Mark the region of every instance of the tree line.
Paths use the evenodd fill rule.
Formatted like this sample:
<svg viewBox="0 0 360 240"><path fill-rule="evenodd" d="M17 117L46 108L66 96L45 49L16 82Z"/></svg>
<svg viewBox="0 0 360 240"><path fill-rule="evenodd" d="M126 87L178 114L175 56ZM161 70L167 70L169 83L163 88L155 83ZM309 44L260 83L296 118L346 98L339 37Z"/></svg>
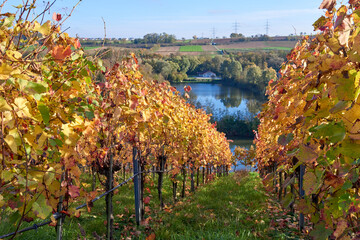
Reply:
<svg viewBox="0 0 360 240"><path fill-rule="evenodd" d="M150 44L167 43L174 43L176 40L176 36L172 34L168 34L164 32L164 33L157 34L159 33L151 33L147 34L142 38L140 38L134 39L133 43L136 44L145 44L152 43Z"/></svg>
<svg viewBox="0 0 360 240"><path fill-rule="evenodd" d="M263 93L269 81L277 78L277 72L280 68L286 57L286 51L273 51L271 52L253 52L232 54L228 55L210 56L176 56L178 55L163 56L155 54L145 53L141 54L142 62L142 72L151 75L154 79L163 80L168 80L172 82L181 82L188 79L191 76L197 76L200 72L212 71L218 76L222 78L222 83L240 86L245 86L259 90Z"/></svg>

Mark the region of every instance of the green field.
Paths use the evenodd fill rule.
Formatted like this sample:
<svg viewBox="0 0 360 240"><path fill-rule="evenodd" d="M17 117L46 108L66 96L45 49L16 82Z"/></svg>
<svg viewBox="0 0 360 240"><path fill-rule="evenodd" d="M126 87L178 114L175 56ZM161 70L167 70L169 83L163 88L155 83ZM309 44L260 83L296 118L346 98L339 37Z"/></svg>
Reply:
<svg viewBox="0 0 360 240"><path fill-rule="evenodd" d="M99 48L102 46L83 46L84 51L85 50L87 50Z"/></svg>
<svg viewBox="0 0 360 240"><path fill-rule="evenodd" d="M202 47L203 46L197 45L192 45L190 46L181 46L179 50L181 52L202 52L204 51Z"/></svg>

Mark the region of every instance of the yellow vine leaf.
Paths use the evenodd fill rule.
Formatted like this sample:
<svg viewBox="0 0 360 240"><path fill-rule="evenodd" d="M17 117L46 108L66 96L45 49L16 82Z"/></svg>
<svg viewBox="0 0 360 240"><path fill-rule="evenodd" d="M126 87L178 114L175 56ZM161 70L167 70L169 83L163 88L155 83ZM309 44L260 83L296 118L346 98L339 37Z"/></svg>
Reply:
<svg viewBox="0 0 360 240"><path fill-rule="evenodd" d="M0 112L10 111L12 110L10 106L9 106L4 98L0 96Z"/></svg>
<svg viewBox="0 0 360 240"><path fill-rule="evenodd" d="M69 145L74 146L77 142L78 138L79 140L79 135L73 131L72 125L71 127L70 124L64 124L62 127L62 131L67 138L65 141L66 144Z"/></svg>
<svg viewBox="0 0 360 240"><path fill-rule="evenodd" d="M2 65L1 63L0 70L0 80L6 80L10 77L9 76L14 70L11 66L5 63L3 63Z"/></svg>
<svg viewBox="0 0 360 240"><path fill-rule="evenodd" d="M20 52L16 51L9 50L5 52L7 53L6 54L10 60L15 60L15 61L21 58L22 56L22 54Z"/></svg>
<svg viewBox="0 0 360 240"><path fill-rule="evenodd" d="M30 113L30 109L31 107L27 99L22 97L19 97L14 100L14 109L18 114L20 117L24 117L33 118L32 114Z"/></svg>
<svg viewBox="0 0 360 240"><path fill-rule="evenodd" d="M2 180L6 182L7 181L11 181L14 176L13 172L9 170L7 171L2 171L1 174L1 178L4 179Z"/></svg>
<svg viewBox="0 0 360 240"><path fill-rule="evenodd" d="M2 195L0 195L0 208L4 206L5 202L3 199L4 199Z"/></svg>
<svg viewBox="0 0 360 240"><path fill-rule="evenodd" d="M36 22L35 25L34 30L39 32L40 33L44 36L46 36L50 34L51 30L51 23L52 22L48 21L46 22L42 25L40 27L40 24Z"/></svg>
<svg viewBox="0 0 360 240"><path fill-rule="evenodd" d="M51 184L55 177L55 172L54 174L55 169L51 167L52 168L49 168L47 172L43 175L45 176L43 176L45 185L48 186Z"/></svg>
<svg viewBox="0 0 360 240"><path fill-rule="evenodd" d="M7 135L4 140L5 140L6 144L7 143L11 150L13 152L14 152L16 155L18 151L16 143L14 137L11 135Z"/></svg>

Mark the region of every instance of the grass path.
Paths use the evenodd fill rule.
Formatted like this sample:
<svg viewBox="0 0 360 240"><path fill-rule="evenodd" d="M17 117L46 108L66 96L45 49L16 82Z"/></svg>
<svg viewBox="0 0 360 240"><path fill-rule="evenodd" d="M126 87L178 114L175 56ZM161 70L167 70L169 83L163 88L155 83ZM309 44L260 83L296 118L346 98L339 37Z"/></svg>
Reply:
<svg viewBox="0 0 360 240"><path fill-rule="evenodd" d="M262 187L259 177L256 173L250 173L248 174L243 172L231 176L218 179L211 184L204 187L191 197L184 202L180 202L173 208L171 212L165 212L160 215L162 223L155 227L156 239L174 239L172 240L199 239L229 240L234 239L298 239L298 232L294 223L295 219L290 216L286 216L275 202L271 201L270 197Z"/></svg>
<svg viewBox="0 0 360 240"><path fill-rule="evenodd" d="M257 173L237 172L238 173L216 179L208 185L200 186L194 194L189 194L189 180L187 184L187 197L181 199L174 205L172 201L172 183L166 178L164 184L163 196L167 205L163 211L159 211L159 204L157 196L156 183L150 178L147 183L145 194L150 200L145 206L145 219L140 227L136 227L134 216L133 184L122 187L114 196L114 220L115 230L114 235L115 239L145 239L149 240L168 239L178 240L195 239L217 240L248 239L299 239L295 217L285 214L278 205L263 188ZM99 200L94 206L91 212L83 211L80 218L66 218L63 233L63 239L105 239L105 200ZM54 227L46 226L34 231L30 231L17 236L16 239L38 240L43 239L55 239L56 234ZM15 226L8 223L8 219L20 217L4 210L0 215L0 235L13 231ZM35 222L23 223L22 227L32 226ZM41 221L35 220L38 225Z"/></svg>

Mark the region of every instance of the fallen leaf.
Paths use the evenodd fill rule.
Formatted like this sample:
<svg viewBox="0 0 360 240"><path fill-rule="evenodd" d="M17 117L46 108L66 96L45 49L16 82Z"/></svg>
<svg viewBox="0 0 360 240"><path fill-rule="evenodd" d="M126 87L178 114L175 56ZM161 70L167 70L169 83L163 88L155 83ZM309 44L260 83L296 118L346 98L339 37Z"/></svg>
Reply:
<svg viewBox="0 0 360 240"><path fill-rule="evenodd" d="M144 204L149 204L150 202L150 197L146 197L144 200Z"/></svg>
<svg viewBox="0 0 360 240"><path fill-rule="evenodd" d="M156 238L156 237L155 233L154 233L150 234L150 235L146 237L146 240L155 240Z"/></svg>

